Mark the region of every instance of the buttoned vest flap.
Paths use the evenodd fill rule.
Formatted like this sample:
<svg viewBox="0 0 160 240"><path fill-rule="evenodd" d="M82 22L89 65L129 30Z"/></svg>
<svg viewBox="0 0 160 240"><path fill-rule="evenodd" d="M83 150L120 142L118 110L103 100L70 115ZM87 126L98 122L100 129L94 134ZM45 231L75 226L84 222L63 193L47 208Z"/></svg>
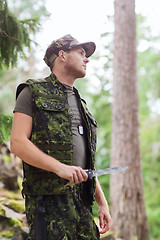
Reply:
<svg viewBox="0 0 160 240"><path fill-rule="evenodd" d="M62 101L48 98L42 97L36 97L35 99L35 103L38 108L45 111L64 111L65 109L65 101Z"/></svg>
<svg viewBox="0 0 160 240"><path fill-rule="evenodd" d="M88 116L91 122L94 126L95 127L97 128L97 122L92 115L88 112L87 111L87 116Z"/></svg>
<svg viewBox="0 0 160 240"><path fill-rule="evenodd" d="M84 99L81 99L81 102L86 114L87 114L87 118L88 117L90 121L94 126L95 127L97 128L98 124L97 126L97 122L92 115L88 109L86 105L86 103Z"/></svg>
<svg viewBox="0 0 160 240"><path fill-rule="evenodd" d="M86 108L86 103L85 105L83 101L82 100L82 104L84 108L86 114L87 120L88 118L88 122L90 129L90 137L92 149L92 151L93 149L92 154L95 155L96 149L97 133L97 122L89 111L87 107Z"/></svg>

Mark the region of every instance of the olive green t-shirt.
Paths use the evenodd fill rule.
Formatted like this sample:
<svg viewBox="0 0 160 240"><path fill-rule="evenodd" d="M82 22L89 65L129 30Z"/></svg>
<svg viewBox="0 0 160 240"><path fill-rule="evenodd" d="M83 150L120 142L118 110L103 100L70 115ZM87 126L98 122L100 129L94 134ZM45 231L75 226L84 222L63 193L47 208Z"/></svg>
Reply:
<svg viewBox="0 0 160 240"><path fill-rule="evenodd" d="M78 105L77 99L74 91L72 87L65 85L67 89L68 103L69 107L69 111L71 119L72 127L73 149L73 153L74 165L82 167L84 170L86 167L86 144L81 115L79 110ZM21 92L18 97L17 99L15 109L14 107L14 112L20 112L28 115L32 117L32 97L30 92L29 87L25 87Z"/></svg>

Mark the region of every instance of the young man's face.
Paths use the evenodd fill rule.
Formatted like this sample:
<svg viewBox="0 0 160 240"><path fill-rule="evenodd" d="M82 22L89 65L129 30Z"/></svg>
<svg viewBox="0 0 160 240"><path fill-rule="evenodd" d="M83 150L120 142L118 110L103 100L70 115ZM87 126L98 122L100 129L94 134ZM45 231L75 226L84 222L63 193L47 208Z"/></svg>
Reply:
<svg viewBox="0 0 160 240"><path fill-rule="evenodd" d="M66 64L65 66L68 71L73 74L75 78L81 78L85 76L86 74L87 63L89 62L88 58L86 58L86 53L84 49L81 47L79 46L72 49L68 52L66 52Z"/></svg>

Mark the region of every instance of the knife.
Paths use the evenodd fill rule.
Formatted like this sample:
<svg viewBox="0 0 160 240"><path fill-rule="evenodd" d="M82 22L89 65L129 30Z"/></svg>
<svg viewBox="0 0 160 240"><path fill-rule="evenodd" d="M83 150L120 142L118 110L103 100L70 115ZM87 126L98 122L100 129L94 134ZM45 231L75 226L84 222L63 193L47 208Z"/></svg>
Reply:
<svg viewBox="0 0 160 240"><path fill-rule="evenodd" d="M94 177L107 174L115 173L123 171L127 169L129 167L125 166L120 166L116 167L108 168L104 169L94 170L89 169L87 172L89 180L90 179L92 179Z"/></svg>

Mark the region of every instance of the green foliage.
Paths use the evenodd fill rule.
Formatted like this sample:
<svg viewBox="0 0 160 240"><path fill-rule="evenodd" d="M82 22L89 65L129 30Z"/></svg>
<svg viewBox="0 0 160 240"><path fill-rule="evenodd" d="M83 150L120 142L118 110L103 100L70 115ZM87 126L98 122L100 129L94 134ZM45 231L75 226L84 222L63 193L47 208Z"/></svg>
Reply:
<svg viewBox="0 0 160 240"><path fill-rule="evenodd" d="M8 164L11 160L9 156L7 155L3 155L3 159L5 164Z"/></svg>
<svg viewBox="0 0 160 240"><path fill-rule="evenodd" d="M7 116L0 114L0 143L3 143L4 141L8 142L10 139L12 124L12 120L14 119L10 116Z"/></svg>
<svg viewBox="0 0 160 240"><path fill-rule="evenodd" d="M5 0L0 0L0 68L1 70L4 66L8 68L8 67L12 67L16 66L17 62L18 56L24 57L25 56L24 47L30 48L31 42L30 35L29 37L30 32L31 32L35 33L39 28L39 19L38 17L24 20L19 20L10 12L8 8L7 1Z"/></svg>
<svg viewBox="0 0 160 240"><path fill-rule="evenodd" d="M33 40L30 40L31 48L31 56L29 52L29 48L21 43L23 50L22 48L23 54L22 52L16 53L17 46L15 44L18 42L14 40L2 37L0 32L0 53L1 51L1 41L5 45L4 54L7 54L7 51L9 52L7 55L8 63L12 67L11 60L15 64L17 63L13 61L15 54L20 65L17 67L19 68L9 69L2 63L6 61L6 59L0 62L0 68L3 67L3 71L0 71L0 113L7 115L11 115L13 111L15 104L15 94L17 86L20 82L25 80L31 77L31 74L29 74L28 69L30 70L30 65L32 64L33 69L33 62L31 63L31 59L33 59L33 55L35 46L37 46ZM45 0L27 0L23 1L19 0L7 0L8 6L8 12L11 8L12 14L17 21L22 23L20 24L25 28L29 38L34 39L38 30L40 30L39 24L41 24L49 15L46 9L45 4ZM7 25L12 31L12 22L8 22ZM24 57L25 55L28 57L22 60L24 61L20 61L20 57ZM14 53L13 57L11 52L8 51L11 47ZM6 44L11 44L12 46L8 45L5 49ZM1 24L3 19L0 19L0 24ZM1 5L3 0L0 0ZM38 21L38 24L35 22Z"/></svg>
<svg viewBox="0 0 160 240"><path fill-rule="evenodd" d="M13 236L13 232L11 230L7 230L9 231L1 232L0 235L2 238L11 239Z"/></svg>
<svg viewBox="0 0 160 240"><path fill-rule="evenodd" d="M8 206L13 209L17 212L25 213L23 212L25 212L25 208L23 200L22 202L15 200L11 199L13 200L9 200Z"/></svg>
<svg viewBox="0 0 160 240"><path fill-rule="evenodd" d="M5 215L5 211L0 204L0 215Z"/></svg>
<svg viewBox="0 0 160 240"><path fill-rule="evenodd" d="M13 226L17 225L21 227L22 230L23 228L21 221L17 219L11 218L10 219L10 225Z"/></svg>

